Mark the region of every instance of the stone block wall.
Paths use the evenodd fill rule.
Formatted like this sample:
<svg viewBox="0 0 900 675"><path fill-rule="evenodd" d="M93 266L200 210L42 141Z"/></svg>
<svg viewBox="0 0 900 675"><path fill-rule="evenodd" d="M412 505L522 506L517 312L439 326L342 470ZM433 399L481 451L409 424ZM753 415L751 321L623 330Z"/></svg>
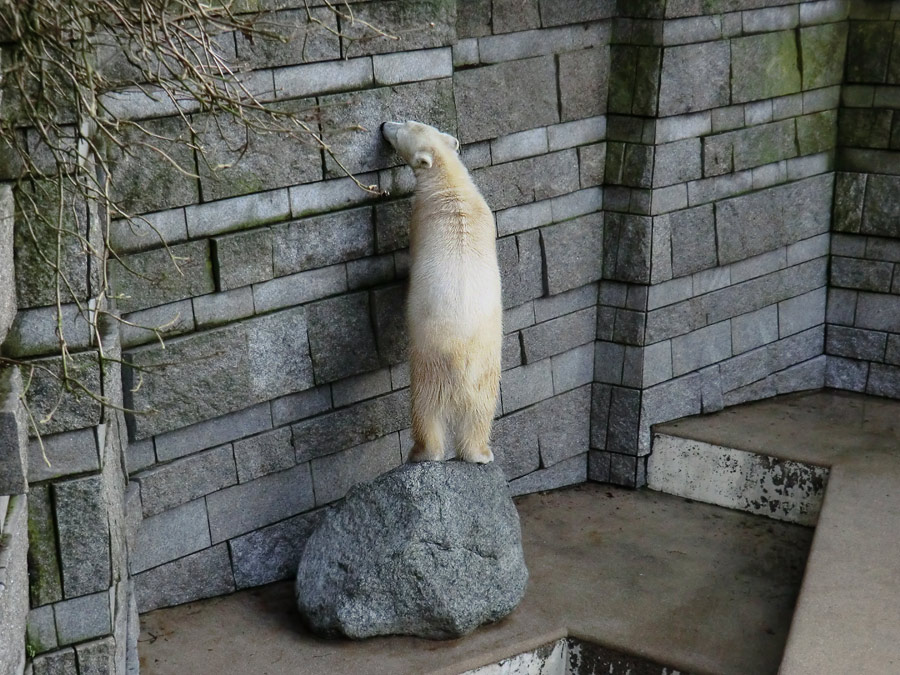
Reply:
<svg viewBox="0 0 900 675"><path fill-rule="evenodd" d="M123 316L124 379L125 407L146 412L129 416L128 473L139 489L141 522L130 564L141 612L289 577L320 508L341 498L352 485L400 464L411 447L404 308L412 173L380 138L383 120L416 118L460 137L462 157L495 213L504 289L505 331L501 401L497 412L494 451L516 494L586 481L598 292L603 247L602 184L605 167L606 100L612 3L500 2L461 3L396 0L353 4L354 13L403 39L337 37L307 24L303 3L283 3L264 20L293 26L286 44L231 37L225 43L260 95L291 111L309 111L309 118L346 168L391 194L380 199L361 190L315 144L268 136L251 136L238 162L213 171L237 158L242 139L196 114L208 163L197 155L198 178L174 176L151 157L121 158L117 169L121 203L146 214L148 223L113 223L113 241L121 258L111 264L110 274ZM138 105L131 111L162 132L173 124L157 110ZM142 326L166 325L166 348ZM324 9L318 18L335 21Z"/></svg>
<svg viewBox="0 0 900 675"><path fill-rule="evenodd" d="M787 392L824 386L825 370L823 348L835 137L847 27L846 2L692 2L671 0L666 3L621 3L612 28L604 206L605 216L603 278L599 288L590 478L628 485L644 484L651 424Z"/></svg>
<svg viewBox="0 0 900 675"><path fill-rule="evenodd" d="M835 387L895 398L900 397L900 6L895 2L858 1L851 4L846 71L839 116L837 168L831 249L832 258L825 348L828 355L827 385Z"/></svg>
<svg viewBox="0 0 900 675"><path fill-rule="evenodd" d="M380 138L380 122L416 118L459 136L463 160L495 212L504 292L503 374L494 432L494 452L517 494L593 480L642 486L652 424L756 399L826 385L897 396L898 337L896 115L897 1L681 0L630 2L566 0L375 0L353 4L354 14L402 38L375 37L316 5L311 15L342 35L308 22L304 2L263 0L264 20L287 41L219 37L249 89L284 109L301 113L336 153L288 136L242 135L225 121L190 110L203 155L175 143L164 149L197 173L181 174L150 150L115 159L116 198L145 221L111 223L110 279L123 322L103 345L126 364L104 362L74 300L92 306L100 273L78 243L97 240L103 219L88 204L70 203L64 221L30 235L16 218L0 218L0 339L3 355L28 362L28 403L39 421L43 447L24 431L13 369L0 370L14 396L0 397L0 440L1 494L30 494L3 502L11 533L27 511L30 544L28 637L35 674L134 668L135 613L289 578L319 513L355 484L401 463L411 447L404 308L412 175ZM62 294L62 325L72 357L67 365L91 388L139 413L126 415L76 392L57 397L53 374L61 369L53 278L41 272L36 248L58 225L62 234L59 264L72 281ZM167 105L130 91L107 101L160 135L183 133ZM345 177L338 162L390 195L376 198ZM21 187L43 212L47 186L28 182ZM99 66L113 72L128 66L114 53L100 55ZM11 214L12 192L0 186L0 203Z"/></svg>

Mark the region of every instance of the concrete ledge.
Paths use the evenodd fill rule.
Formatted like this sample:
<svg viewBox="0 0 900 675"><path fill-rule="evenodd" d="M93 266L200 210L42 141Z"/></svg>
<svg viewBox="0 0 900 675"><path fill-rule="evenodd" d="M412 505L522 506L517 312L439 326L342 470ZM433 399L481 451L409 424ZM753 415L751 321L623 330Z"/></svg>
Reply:
<svg viewBox="0 0 900 675"><path fill-rule="evenodd" d="M799 501L791 507L788 481L775 485L785 467L807 467L806 487L821 483L828 466L830 473L800 594L779 672L783 675L802 675L829 672L879 673L895 671L900 665L900 644L895 640L900 619L900 557L896 554L900 520L900 401L827 390L782 397L733 408L709 416L689 418L658 426L648 481L656 489L715 503L729 502L735 508L744 508L772 490L785 501L786 514L794 514L799 522L812 516L813 501ZM803 489L801 497L812 497L819 491Z"/></svg>

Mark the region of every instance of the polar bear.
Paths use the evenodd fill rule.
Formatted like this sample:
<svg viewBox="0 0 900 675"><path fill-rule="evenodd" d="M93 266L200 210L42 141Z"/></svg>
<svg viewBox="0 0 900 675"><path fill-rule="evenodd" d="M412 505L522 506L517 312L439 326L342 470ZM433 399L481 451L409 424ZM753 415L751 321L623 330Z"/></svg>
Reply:
<svg viewBox="0 0 900 675"><path fill-rule="evenodd" d="M459 140L423 123L411 121L383 123L382 134L415 172L416 182L410 228L410 271L407 319L410 343L410 374L413 448L408 461L414 462L443 460L447 432L454 436L456 456L466 462L487 463L494 459L488 442L499 389L502 335L501 283L495 244L495 227L492 213L458 156Z"/></svg>

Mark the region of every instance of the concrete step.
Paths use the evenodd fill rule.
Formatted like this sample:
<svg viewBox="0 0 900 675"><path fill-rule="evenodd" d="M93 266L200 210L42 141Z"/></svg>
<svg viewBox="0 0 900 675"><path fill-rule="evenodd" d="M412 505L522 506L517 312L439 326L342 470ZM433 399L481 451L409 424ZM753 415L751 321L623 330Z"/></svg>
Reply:
<svg viewBox="0 0 900 675"><path fill-rule="evenodd" d="M655 427L653 452L648 464L648 482L652 489L792 522L817 525L786 647L779 671L784 675L823 673L900 673L900 513L900 402L828 390L777 398L733 408L711 415L688 418Z"/></svg>

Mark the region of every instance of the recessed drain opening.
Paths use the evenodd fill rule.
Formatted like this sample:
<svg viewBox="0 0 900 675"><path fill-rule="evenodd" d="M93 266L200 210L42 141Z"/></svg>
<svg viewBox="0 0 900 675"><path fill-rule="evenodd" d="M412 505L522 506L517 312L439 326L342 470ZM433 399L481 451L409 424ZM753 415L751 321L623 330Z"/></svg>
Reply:
<svg viewBox="0 0 900 675"><path fill-rule="evenodd" d="M466 672L461 675L689 675L687 672L646 659L621 653L596 644L572 638L564 638L523 653Z"/></svg>

